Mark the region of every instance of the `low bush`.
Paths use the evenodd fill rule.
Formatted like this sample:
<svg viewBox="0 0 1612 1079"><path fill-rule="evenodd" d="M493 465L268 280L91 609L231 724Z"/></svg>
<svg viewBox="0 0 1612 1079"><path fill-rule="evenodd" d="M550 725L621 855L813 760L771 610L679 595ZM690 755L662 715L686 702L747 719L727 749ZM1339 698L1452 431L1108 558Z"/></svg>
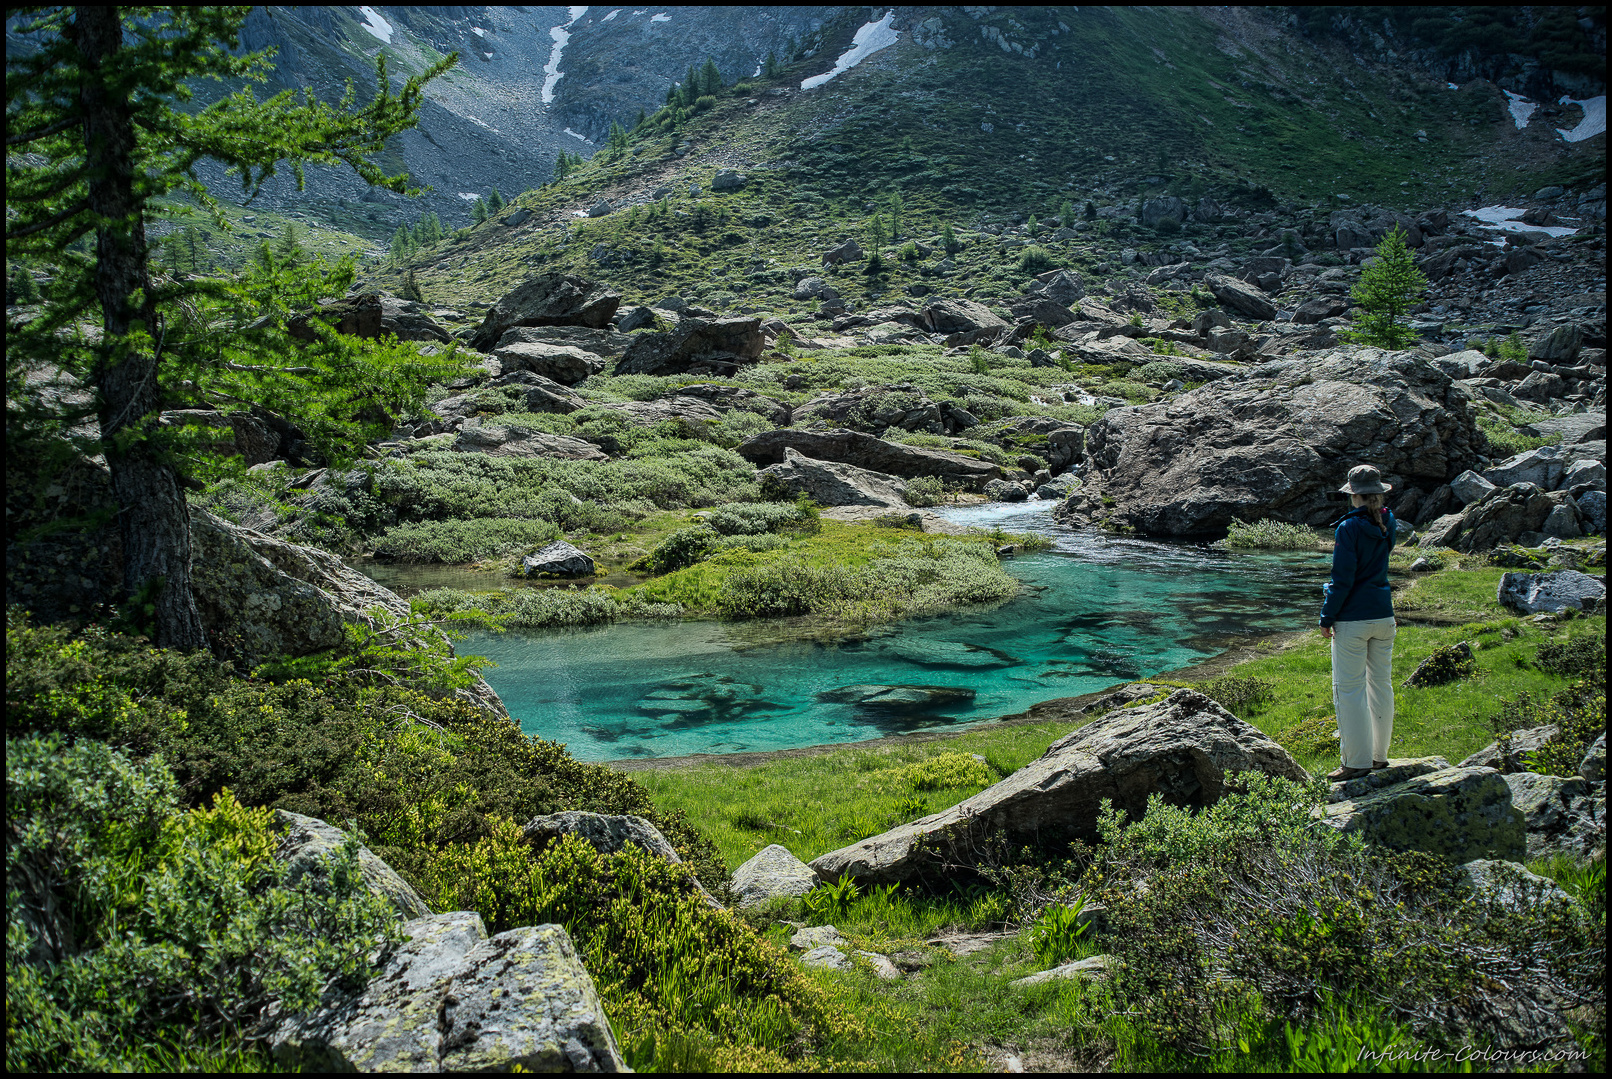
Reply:
<svg viewBox="0 0 1612 1079"><path fill-rule="evenodd" d="M904 499L913 507L926 507L938 504L946 498L948 493L945 483L938 476L920 476L907 481L903 494Z"/></svg>
<svg viewBox="0 0 1612 1079"><path fill-rule="evenodd" d="M457 519L415 522L388 528L375 540L374 555L381 560L422 563L467 563L528 550L559 538L562 530L554 524L542 519L481 518L473 520Z"/></svg>
<svg viewBox="0 0 1612 1079"><path fill-rule="evenodd" d="M663 540L650 552L633 563L628 568L658 576L691 566L712 554L718 547L720 537L717 531L704 523L673 532Z"/></svg>
<svg viewBox="0 0 1612 1079"><path fill-rule="evenodd" d="M1606 669L1606 649L1605 638L1597 633L1575 635L1564 640L1548 640L1540 645L1537 656L1537 663L1545 671L1567 677L1588 676Z"/></svg>
<svg viewBox="0 0 1612 1079"><path fill-rule="evenodd" d="M1558 442L1561 436L1536 436L1527 434L1517 429L1508 419L1486 409L1479 409L1476 422L1483 436L1490 457L1504 458Z"/></svg>
<svg viewBox="0 0 1612 1079"><path fill-rule="evenodd" d="M378 941L399 939L394 914L386 899L370 894L358 865L356 840L333 858L329 881L286 886L269 809L246 809L226 789L206 808L181 811L178 784L160 758L140 761L95 739L67 740L55 733L8 738L6 757L8 837L7 1071L137 1070L156 1059L239 1053L271 1004L292 1011L310 1008L331 985L362 985L372 972L371 954Z"/></svg>
<svg viewBox="0 0 1612 1079"><path fill-rule="evenodd" d="M1271 698L1277 686L1273 680L1255 676L1227 674L1209 680L1191 687L1243 718L1246 718L1246 711Z"/></svg>
<svg viewBox="0 0 1612 1079"><path fill-rule="evenodd" d="M684 613L678 604L648 602L635 595L624 596L599 587L585 589L528 587L476 592L446 588L425 590L413 596L411 602L416 614L428 618L440 618L453 615L483 616L468 619L469 623L501 628L535 629L606 624L624 620L678 618Z"/></svg>
<svg viewBox="0 0 1612 1079"><path fill-rule="evenodd" d="M783 531L803 521L805 516L797 506L791 503L762 502L758 503L729 503L713 508L706 517L707 524L717 532L725 536L748 535Z"/></svg>
<svg viewBox="0 0 1612 1079"><path fill-rule="evenodd" d="M1046 271L1055 267L1056 263L1051 253L1044 248L1037 245L1031 245L1025 249L1018 262L1018 267L1021 272L1032 273L1038 273Z"/></svg>
<svg viewBox="0 0 1612 1079"><path fill-rule="evenodd" d="M1427 854L1396 854L1315 824L1311 815L1326 803L1326 788L1245 773L1240 789L1201 811L1170 806L1154 794L1141 820L1124 826L1123 815L1106 806L1098 826L1105 846L1094 854L1081 886L1108 907L1105 942L1114 970L1102 1007L1127 1015L1128 1023L1109 1025L1120 1036L1120 1061L1176 1059L1182 1067L1216 1047L1240 1044L1257 1055L1283 1043L1288 1025L1305 1030L1326 1010L1364 1008L1415 1031L1421 1043L1441 1047L1507 1039L1508 1017L1563 1005L1604 1008L1604 924L1567 904L1524 903L1511 906L1474 896L1459 870Z"/></svg>
<svg viewBox="0 0 1612 1079"><path fill-rule="evenodd" d="M945 752L902 768L899 779L914 790L922 792L962 787L988 786L996 781L996 777L985 761L977 759L974 755L960 752Z"/></svg>
<svg viewBox="0 0 1612 1079"><path fill-rule="evenodd" d="M1142 365L1132 372L1132 377L1137 381L1145 383L1165 383L1173 379L1183 379L1184 369L1178 364L1167 361L1153 361Z"/></svg>
<svg viewBox="0 0 1612 1079"><path fill-rule="evenodd" d="M1235 520L1231 522L1226 540L1227 546L1237 548L1303 550L1313 550L1319 548L1320 542L1314 530L1306 526L1268 519L1262 519L1251 524Z"/></svg>

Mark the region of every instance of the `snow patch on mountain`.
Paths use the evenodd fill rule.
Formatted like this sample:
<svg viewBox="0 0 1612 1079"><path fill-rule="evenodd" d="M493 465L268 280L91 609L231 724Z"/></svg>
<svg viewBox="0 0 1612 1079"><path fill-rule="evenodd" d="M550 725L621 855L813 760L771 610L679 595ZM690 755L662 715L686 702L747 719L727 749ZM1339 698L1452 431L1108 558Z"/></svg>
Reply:
<svg viewBox="0 0 1612 1079"><path fill-rule="evenodd" d="M825 84L840 74L851 69L872 54L896 43L900 33L891 28L894 13L892 8L879 21L867 23L856 32L852 46L838 58L833 69L827 73L805 79L801 84L801 90L810 89Z"/></svg>

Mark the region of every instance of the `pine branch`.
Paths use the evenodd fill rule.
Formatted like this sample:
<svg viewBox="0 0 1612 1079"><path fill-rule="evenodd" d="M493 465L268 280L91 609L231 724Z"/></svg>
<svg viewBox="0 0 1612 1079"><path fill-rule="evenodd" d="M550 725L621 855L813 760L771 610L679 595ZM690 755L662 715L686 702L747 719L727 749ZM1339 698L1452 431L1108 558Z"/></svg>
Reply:
<svg viewBox="0 0 1612 1079"><path fill-rule="evenodd" d="M47 230L88 209L90 201L86 198L58 213L31 225L23 227L15 231L7 231L6 236L7 243L21 239Z"/></svg>

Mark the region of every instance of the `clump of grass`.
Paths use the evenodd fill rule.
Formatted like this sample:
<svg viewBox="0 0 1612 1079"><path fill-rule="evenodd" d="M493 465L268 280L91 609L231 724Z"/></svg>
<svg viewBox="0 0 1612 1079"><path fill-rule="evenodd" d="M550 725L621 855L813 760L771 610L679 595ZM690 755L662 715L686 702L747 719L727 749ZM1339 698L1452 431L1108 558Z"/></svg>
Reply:
<svg viewBox="0 0 1612 1079"><path fill-rule="evenodd" d="M1275 736L1274 740L1296 758L1318 756L1334 752L1339 749L1339 734L1335 714L1306 719Z"/></svg>
<svg viewBox="0 0 1612 1079"><path fill-rule="evenodd" d="M415 614L431 618L460 614L473 615L464 621L492 628L542 628L607 624L628 619L661 619L682 617L684 608L674 603L652 602L631 592L625 595L597 586L583 590L571 588L509 588L486 592L441 588L422 591L410 599Z"/></svg>
<svg viewBox="0 0 1612 1079"><path fill-rule="evenodd" d="M1306 526L1269 519L1262 519L1251 524L1235 520L1231 522L1226 540L1227 546L1236 548L1290 550L1315 550L1321 545L1315 531Z"/></svg>
<svg viewBox="0 0 1612 1079"><path fill-rule="evenodd" d="M1406 678L1403 684L1408 687L1421 687L1441 685L1456 681L1470 674L1474 665L1473 649L1466 641L1439 647Z"/></svg>

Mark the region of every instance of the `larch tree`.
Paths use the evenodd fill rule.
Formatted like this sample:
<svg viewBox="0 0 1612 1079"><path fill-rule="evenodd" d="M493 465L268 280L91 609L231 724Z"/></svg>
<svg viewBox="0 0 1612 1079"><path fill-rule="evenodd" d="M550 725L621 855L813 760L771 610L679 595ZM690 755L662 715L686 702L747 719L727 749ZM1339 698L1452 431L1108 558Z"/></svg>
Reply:
<svg viewBox="0 0 1612 1079"><path fill-rule="evenodd" d="M417 124L423 85L457 61L449 56L394 91L383 56L377 58L375 95L360 107L353 86L335 106L289 90L260 101L250 85L204 108L187 110L192 83L206 78L265 82L272 50L233 56L249 8L80 6L9 11L21 47L7 48L7 258L52 262L57 274L40 317L7 333L8 421L49 422L13 406L10 389L24 371L49 369L89 391L99 436L89 448L106 456L122 552L124 598L144 609L156 645L193 651L208 644L191 585L191 543L184 487L199 485L159 416L177 398L203 407L280 409L334 448L342 437L369 436L361 416L375 405L409 400L423 372L443 366L399 345L342 338L316 317L306 322L315 341L305 347L288 333L295 313L353 280L351 260L337 267L251 267L240 277L177 280L152 274L146 227L172 196L187 197L211 213L220 231L230 227L195 171L208 158L238 173L248 202L283 163L302 185L305 164L346 165L375 186L410 195L406 175L387 176L371 159L389 138Z"/></svg>
<svg viewBox="0 0 1612 1079"><path fill-rule="evenodd" d="M1338 336L1350 342L1392 350L1403 349L1415 343L1419 335L1400 319L1408 315L1410 307L1427 291L1428 279L1415 265L1414 256L1406 244L1404 231L1396 225L1377 246L1374 259L1362 269L1359 279L1351 291L1351 297L1362 310L1358 330L1345 331Z"/></svg>

